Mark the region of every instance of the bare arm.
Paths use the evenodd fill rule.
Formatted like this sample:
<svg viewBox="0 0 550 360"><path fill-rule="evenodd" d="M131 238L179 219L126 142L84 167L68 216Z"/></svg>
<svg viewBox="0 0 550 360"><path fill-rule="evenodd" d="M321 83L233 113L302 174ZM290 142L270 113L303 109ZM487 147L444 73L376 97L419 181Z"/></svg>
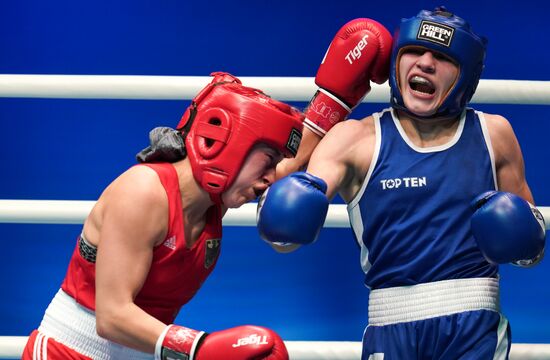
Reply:
<svg viewBox="0 0 550 360"><path fill-rule="evenodd" d="M294 172L302 171L307 167L312 154L323 138L316 134L308 128L304 126L302 138L298 152L294 158L288 158L281 161L276 168L276 180L280 179ZM269 243L270 246L279 253L289 253L298 249L302 245L296 244L288 245L284 246L280 246L274 243Z"/></svg>
<svg viewBox="0 0 550 360"><path fill-rule="evenodd" d="M321 137L313 132L308 128L304 126L302 140L301 140L298 152L294 158L288 158L283 160L277 165L276 172L276 179L279 179L288 175L294 172L304 170L307 166L311 156L316 147L322 139Z"/></svg>
<svg viewBox="0 0 550 360"><path fill-rule="evenodd" d="M128 171L112 183L102 196L103 205L102 222L100 231L96 267L96 307L97 329L99 335L113 341L144 352L153 353L156 340L164 329L166 325L148 314L134 303L134 299L144 283L150 268L154 246L163 239L167 230L168 214L168 203L166 195L156 174L150 169L143 167L135 167Z"/></svg>
<svg viewBox="0 0 550 360"><path fill-rule="evenodd" d="M513 193L534 204L534 200L531 192L525 177L525 170L523 157L521 149L512 127L506 118L498 115L485 114L485 117L494 152L497 180L499 190Z"/></svg>
<svg viewBox="0 0 550 360"><path fill-rule="evenodd" d="M375 133L372 118L370 117L360 121L349 120L338 124L331 129L315 149L308 166L307 172L324 180L327 184L327 198L332 199L339 191L347 202L359 190L363 179L369 166L374 148ZM282 253L291 252L299 248L299 244L280 246L274 243L269 243L275 250Z"/></svg>
<svg viewBox="0 0 550 360"><path fill-rule="evenodd" d="M350 201L360 188L373 156L375 141L375 133L373 117L368 117L360 121L350 120L337 124L325 137L313 153L307 171L312 174L325 180L327 184L327 196L330 200L339 192L346 201Z"/></svg>

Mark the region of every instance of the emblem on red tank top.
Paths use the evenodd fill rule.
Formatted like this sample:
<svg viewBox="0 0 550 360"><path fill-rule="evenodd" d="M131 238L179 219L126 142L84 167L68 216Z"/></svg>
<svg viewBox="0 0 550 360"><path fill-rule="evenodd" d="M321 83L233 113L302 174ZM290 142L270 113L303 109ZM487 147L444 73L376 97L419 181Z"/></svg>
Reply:
<svg viewBox="0 0 550 360"><path fill-rule="evenodd" d="M176 248L176 236L172 236L170 237L164 241L163 245L171 249L171 250L175 250Z"/></svg>
<svg viewBox="0 0 550 360"><path fill-rule="evenodd" d="M210 239L206 240L205 253L205 258L204 265L207 270L214 262L215 262L218 257L220 250L220 238L215 238L217 239Z"/></svg>

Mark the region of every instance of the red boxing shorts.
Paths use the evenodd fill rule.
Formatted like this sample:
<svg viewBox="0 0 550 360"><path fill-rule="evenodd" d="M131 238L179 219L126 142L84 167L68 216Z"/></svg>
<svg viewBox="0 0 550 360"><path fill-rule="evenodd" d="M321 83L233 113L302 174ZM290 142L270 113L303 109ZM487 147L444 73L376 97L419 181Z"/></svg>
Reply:
<svg viewBox="0 0 550 360"><path fill-rule="evenodd" d="M34 330L31 334L23 351L22 360L68 360L93 360L89 357L85 356L47 336L41 333L37 330Z"/></svg>

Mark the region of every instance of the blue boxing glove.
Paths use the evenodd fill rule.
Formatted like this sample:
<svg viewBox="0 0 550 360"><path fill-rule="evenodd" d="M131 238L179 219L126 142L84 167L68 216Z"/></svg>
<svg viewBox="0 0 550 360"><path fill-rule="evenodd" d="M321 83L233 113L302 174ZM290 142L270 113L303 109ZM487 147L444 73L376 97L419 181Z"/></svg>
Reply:
<svg viewBox="0 0 550 360"><path fill-rule="evenodd" d="M328 209L329 201L325 194L327 189L326 183L321 179L305 172L296 172L275 182L263 195L258 203L257 220L260 237L264 240L281 246L293 244L308 244L315 241L324 223Z"/></svg>
<svg viewBox="0 0 550 360"><path fill-rule="evenodd" d="M471 221L472 232L482 253L489 262L495 264L510 263L521 266L530 266L539 262L543 256L545 244L545 225L543 216L538 209L517 195L506 192L489 191L478 196L472 203L474 211Z"/></svg>

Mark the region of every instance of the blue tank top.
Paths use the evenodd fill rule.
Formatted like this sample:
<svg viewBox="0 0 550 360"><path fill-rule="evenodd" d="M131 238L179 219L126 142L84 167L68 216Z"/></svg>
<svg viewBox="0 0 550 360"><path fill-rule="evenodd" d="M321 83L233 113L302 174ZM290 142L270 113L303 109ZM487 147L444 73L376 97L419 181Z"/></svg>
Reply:
<svg viewBox="0 0 550 360"><path fill-rule="evenodd" d="M488 263L480 252L470 231L471 201L482 192L497 189L493 153L483 114L468 108L462 116L454 138L444 145L420 149L409 140L392 109L387 109L380 113L373 114L376 132L376 147L370 167L359 192L348 206L350 221L356 239L361 249L361 265L366 275L365 284L372 289L409 285L450 279L480 277L495 277L499 268Z"/></svg>

